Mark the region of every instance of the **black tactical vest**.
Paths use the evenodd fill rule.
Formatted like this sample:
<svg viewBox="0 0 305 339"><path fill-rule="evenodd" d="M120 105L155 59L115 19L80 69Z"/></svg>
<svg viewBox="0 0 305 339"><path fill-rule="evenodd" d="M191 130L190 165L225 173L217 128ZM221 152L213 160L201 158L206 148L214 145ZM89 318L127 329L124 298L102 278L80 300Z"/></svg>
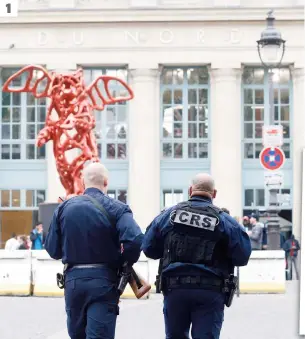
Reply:
<svg viewBox="0 0 305 339"><path fill-rule="evenodd" d="M219 231L220 217L221 210L211 204L202 207L192 206L191 202L187 201L177 205L175 209L171 212L170 221L173 227L165 236L165 243L163 259L163 269L174 262L197 264L204 264L213 267L226 260L226 240L222 232Z"/></svg>

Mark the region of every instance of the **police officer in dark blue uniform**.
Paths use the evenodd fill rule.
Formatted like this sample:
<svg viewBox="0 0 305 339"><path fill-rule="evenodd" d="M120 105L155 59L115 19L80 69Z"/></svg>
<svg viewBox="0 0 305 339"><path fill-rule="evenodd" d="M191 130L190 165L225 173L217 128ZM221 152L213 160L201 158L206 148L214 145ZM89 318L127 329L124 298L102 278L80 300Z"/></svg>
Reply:
<svg viewBox="0 0 305 339"><path fill-rule="evenodd" d="M50 256L55 259L62 259L63 264L69 264L65 274L65 298L68 332L72 339L113 339L115 335L116 318L119 313L119 294L117 289L118 283L118 270L123 263L133 264L139 259L141 244L144 236L136 222L128 205L110 198L106 195L108 183L108 173L105 167L99 163L94 163L87 166L84 170L84 184L86 189L83 196L74 197L62 203L56 210L46 240L45 247Z"/></svg>
<svg viewBox="0 0 305 339"><path fill-rule="evenodd" d="M194 177L190 192L190 200L167 209L154 219L147 230L142 245L142 249L146 256L153 259L162 258L161 277L161 284L164 297L164 312L166 339L185 339L189 338L190 325L192 325L192 339L218 339L223 324L225 298L224 281L233 270L235 266L242 266L247 265L251 252L251 246L249 238L244 228L240 225L229 215L213 205L212 200L216 195L213 178L204 172Z"/></svg>

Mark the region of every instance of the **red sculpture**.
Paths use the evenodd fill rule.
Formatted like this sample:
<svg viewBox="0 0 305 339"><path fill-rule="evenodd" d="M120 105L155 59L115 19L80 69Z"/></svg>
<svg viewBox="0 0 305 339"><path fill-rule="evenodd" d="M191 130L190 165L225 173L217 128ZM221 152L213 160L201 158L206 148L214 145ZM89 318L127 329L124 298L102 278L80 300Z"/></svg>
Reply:
<svg viewBox="0 0 305 339"><path fill-rule="evenodd" d="M10 77L3 86L3 92L31 92L35 98L39 98L46 97L51 99L47 112L45 126L39 133L37 137L36 145L40 147L52 139L53 143L53 150L56 161L56 165L60 178L62 184L66 191L66 197L82 194L84 189L82 181L82 171L86 161L99 162L96 140L93 131L95 127L95 119L93 114L93 110L103 110L105 105L130 100L134 97L132 90L125 82L118 78L105 75L101 75L96 79L86 88L82 69L78 69L75 73L68 75L57 74L53 72L50 73L42 67L30 65L23 68ZM109 90L109 81L116 81L123 85L128 92L128 97L113 97ZM10 89L10 84L25 73L27 74L25 85L19 88L14 87ZM72 162L67 161L66 152L74 149L80 149L80 154L75 157ZM101 80L107 96L103 96L98 86L99 81ZM34 73L41 73L41 77L36 77ZM96 102L99 98L100 103Z"/></svg>

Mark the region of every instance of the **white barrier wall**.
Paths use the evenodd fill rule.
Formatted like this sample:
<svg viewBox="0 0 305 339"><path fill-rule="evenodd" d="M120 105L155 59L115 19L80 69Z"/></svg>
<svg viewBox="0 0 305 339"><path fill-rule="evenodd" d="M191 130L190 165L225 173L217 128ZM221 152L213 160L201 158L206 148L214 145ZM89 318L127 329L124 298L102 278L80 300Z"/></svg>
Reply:
<svg viewBox="0 0 305 339"><path fill-rule="evenodd" d="M240 285L240 293L285 293L286 288L285 267L285 255L284 251L280 250L278 251L253 251L250 258L248 265L244 267L240 267L240 279L239 277Z"/></svg>
<svg viewBox="0 0 305 339"><path fill-rule="evenodd" d="M59 289L56 282L56 274L63 272L63 266L60 260L52 260L45 250L35 251L22 250L12 251L0 250L0 295L31 295L32 289L35 296L63 296L64 290ZM253 251L247 267L240 267L240 293L284 293L286 284L285 275L285 256L283 251ZM133 267L140 276L151 284L151 292L155 292L155 287L154 283L158 270L159 260L150 260L142 253L139 260ZM121 298L136 298L128 284ZM145 297L150 297L148 293Z"/></svg>
<svg viewBox="0 0 305 339"><path fill-rule="evenodd" d="M32 273L31 264L31 251L25 250L10 251L6 250L0 250L0 295L30 296L31 292L31 271Z"/></svg>
<svg viewBox="0 0 305 339"><path fill-rule="evenodd" d="M59 289L57 285L56 276L57 273L63 273L63 265L61 260L53 260L48 254L45 250L37 250L32 252L32 259L33 281L33 296L45 296L43 297L51 296L53 297L58 296L64 296L64 289Z"/></svg>

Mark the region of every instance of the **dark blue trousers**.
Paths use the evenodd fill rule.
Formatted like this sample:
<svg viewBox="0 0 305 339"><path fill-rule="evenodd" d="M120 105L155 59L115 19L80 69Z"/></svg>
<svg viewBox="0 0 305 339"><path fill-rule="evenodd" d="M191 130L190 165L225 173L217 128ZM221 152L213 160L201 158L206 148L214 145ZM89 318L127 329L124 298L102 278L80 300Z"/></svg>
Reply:
<svg viewBox="0 0 305 339"><path fill-rule="evenodd" d="M224 296L222 293L209 290L197 289L174 289L164 293L164 308L163 310L165 322L166 339L189 339L190 326L192 325L191 334L193 339L219 339L220 333L222 326L224 315Z"/></svg>
<svg viewBox="0 0 305 339"><path fill-rule="evenodd" d="M81 269L75 268L68 271L66 276L65 295L65 301L66 307L68 332L71 339L114 339L115 335L116 318L119 313L119 305L118 307L119 295L117 289L117 277L115 272L105 268L89 268Z"/></svg>

